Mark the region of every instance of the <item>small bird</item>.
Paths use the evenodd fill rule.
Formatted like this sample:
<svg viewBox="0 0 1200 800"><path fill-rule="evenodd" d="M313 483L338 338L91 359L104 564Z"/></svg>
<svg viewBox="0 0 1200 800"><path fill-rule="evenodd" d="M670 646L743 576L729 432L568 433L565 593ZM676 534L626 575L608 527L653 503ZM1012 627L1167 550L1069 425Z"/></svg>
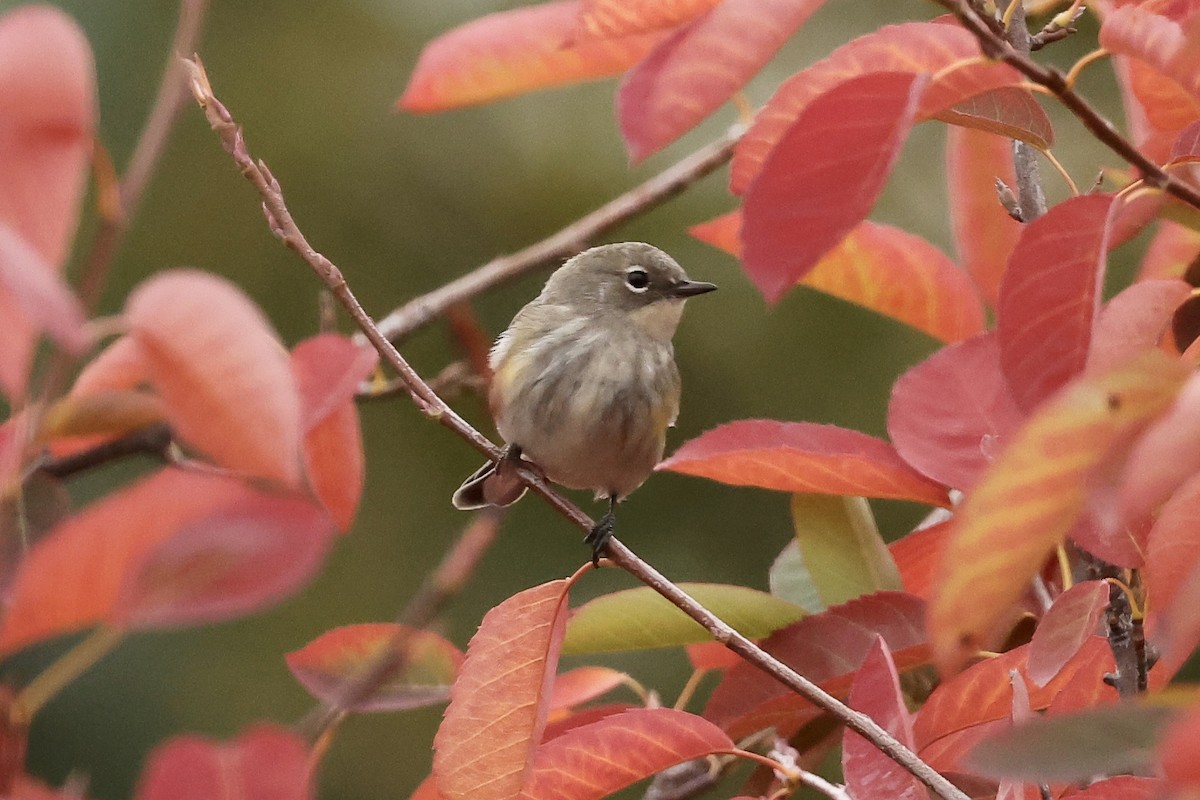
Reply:
<svg viewBox="0 0 1200 800"><path fill-rule="evenodd" d="M610 508L586 537L596 565L613 532L616 504L644 482L663 455L666 429L674 424L679 410L680 380L672 343L687 298L715 290L715 284L690 280L681 266L662 250L640 242L600 245L574 256L550 276L540 295L521 309L495 343L488 359L493 374L488 403L506 446L500 460L483 465L454 494L452 504L461 510L510 505L526 492L515 468L526 458L551 481L570 488L594 490L598 499L608 498Z"/></svg>

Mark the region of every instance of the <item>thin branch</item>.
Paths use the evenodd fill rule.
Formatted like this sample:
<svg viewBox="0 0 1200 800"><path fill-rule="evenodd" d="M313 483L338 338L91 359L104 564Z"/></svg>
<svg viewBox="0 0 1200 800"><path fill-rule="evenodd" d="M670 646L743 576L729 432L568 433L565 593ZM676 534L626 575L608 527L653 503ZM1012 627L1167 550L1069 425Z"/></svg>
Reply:
<svg viewBox="0 0 1200 800"><path fill-rule="evenodd" d="M47 458L34 464L34 470L59 479L69 478L77 474L131 455L143 455L166 462L171 460L169 455L172 444L172 431L167 423L158 423L128 433L115 439L109 440L83 451L56 458Z"/></svg>
<svg viewBox="0 0 1200 800"><path fill-rule="evenodd" d="M138 208L145 189L161 157L176 119L188 96L184 80L185 74L178 57L196 49L209 0L181 0L177 24L156 96L119 186L120 207L105 215L93 238L82 270L79 293L85 308L94 310L99 300L113 259Z"/></svg>
<svg viewBox="0 0 1200 800"><path fill-rule="evenodd" d="M417 407L492 459L499 457L499 449L458 415L421 378L371 320L352 293L339 269L309 244L289 212L280 187L262 161L255 161L250 155L241 132L228 110L214 95L199 60L188 60L191 90L226 150L260 194L271 228L284 244L298 253L335 296L378 351L381 357L402 379ZM717 640L760 669L840 720L915 776L941 798L967 800L967 796L867 716L852 709L758 647L704 607L614 538L608 544L608 558L670 601L704 627ZM545 479L532 470L522 469L520 475L530 488L582 531L590 531L595 524L585 513L554 490Z"/></svg>
<svg viewBox="0 0 1200 800"><path fill-rule="evenodd" d="M575 254L601 234L660 204L718 168L732 157L734 147L745 128L737 125L719 139L701 148L640 185L612 200L539 242L510 255L498 257L440 288L412 300L379 321L377 326L390 341L398 342L442 316L452 307L550 262Z"/></svg>
<svg viewBox="0 0 1200 800"><path fill-rule="evenodd" d="M1014 170L1017 184L1018 200L1024 222L1031 222L1046 213L1047 205L1036 149L1024 141L1015 138L1012 143ZM1010 0L1006 13L1006 26L1005 39L1015 51L1026 56L1031 52L1033 41L1027 26L1023 0Z"/></svg>
<svg viewBox="0 0 1200 800"><path fill-rule="evenodd" d="M439 565L425 581L397 617L396 621L411 628L424 628L434 621L448 603L465 585L481 559L497 536L504 514L502 509L488 509L477 514L443 557ZM393 674L404 667L407 659L407 630L396 634L363 669L362 673L340 687L337 698L332 702L320 702L300 724L301 729L311 732L311 738L321 741L352 709L375 694Z"/></svg>
<svg viewBox="0 0 1200 800"><path fill-rule="evenodd" d="M1056 68L1040 65L1008 44L966 0L934 0L947 9L979 40L984 53L1013 67L1032 81L1050 90L1068 110L1072 112L1096 138L1141 172L1145 182L1200 210L1200 192L1170 175L1143 153L1119 132L1070 86L1064 74Z"/></svg>

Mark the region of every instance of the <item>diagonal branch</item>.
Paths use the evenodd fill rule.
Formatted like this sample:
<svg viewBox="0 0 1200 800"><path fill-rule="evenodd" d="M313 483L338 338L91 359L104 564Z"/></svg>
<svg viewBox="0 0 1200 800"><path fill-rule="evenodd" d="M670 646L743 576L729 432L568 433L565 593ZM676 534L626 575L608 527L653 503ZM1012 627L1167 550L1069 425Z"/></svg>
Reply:
<svg viewBox="0 0 1200 800"><path fill-rule="evenodd" d="M1200 209L1200 192L1169 174L1142 152L1073 89L1062 72L1055 68L1039 64L1010 45L977 11L968 0L934 0L955 15L960 21L979 41L984 54L991 58L1008 64L1034 82L1048 89L1067 109L1071 111L1096 138L1140 171L1146 183L1171 195L1195 208Z"/></svg>
<svg viewBox="0 0 1200 800"><path fill-rule="evenodd" d="M310 266L379 352L382 359L397 372L417 407L491 458L497 458L500 450L449 407L405 360L369 317L352 293L339 269L310 245L289 212L279 185L261 160L256 162L250 155L240 129L226 108L215 96L198 60L187 60L191 90L236 166L259 192L270 225L275 235ZM614 538L608 544L608 558L699 622L717 641L855 730L945 800L967 800L967 796L866 715L853 710L786 665L774 658L704 607ZM522 479L553 508L583 531L590 531L594 521L531 470L521 470Z"/></svg>
<svg viewBox="0 0 1200 800"><path fill-rule="evenodd" d="M574 255L601 234L660 204L725 163L732 157L734 147L744 131L744 126L735 126L722 137L696 151L645 182L608 202L541 241L518 252L497 258L435 290L412 300L379 321L377 325L389 340L397 342L442 316L452 307L556 259Z"/></svg>

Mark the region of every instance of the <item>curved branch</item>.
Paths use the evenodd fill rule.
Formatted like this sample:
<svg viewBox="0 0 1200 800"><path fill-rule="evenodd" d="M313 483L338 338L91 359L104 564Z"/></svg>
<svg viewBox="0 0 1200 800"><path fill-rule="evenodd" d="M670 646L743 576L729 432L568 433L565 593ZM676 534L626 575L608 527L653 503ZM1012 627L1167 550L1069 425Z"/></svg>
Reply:
<svg viewBox="0 0 1200 800"><path fill-rule="evenodd" d="M309 244L288 210L279 185L263 162L251 158L240 129L226 108L214 95L199 60L187 60L191 89L225 148L241 171L259 192L273 233L287 246L297 252L325 284L380 353L381 358L394 369L419 408L491 458L499 457L499 449L450 408L405 360L359 304L337 267ZM869 741L945 800L968 800L964 794L870 718L850 708L754 644L629 550L625 545L613 537L608 546L609 558L672 603L711 633L714 638L769 675L828 712ZM553 508L583 531L590 531L594 523L585 513L551 487L541 476L523 468L521 476L533 491L544 498Z"/></svg>

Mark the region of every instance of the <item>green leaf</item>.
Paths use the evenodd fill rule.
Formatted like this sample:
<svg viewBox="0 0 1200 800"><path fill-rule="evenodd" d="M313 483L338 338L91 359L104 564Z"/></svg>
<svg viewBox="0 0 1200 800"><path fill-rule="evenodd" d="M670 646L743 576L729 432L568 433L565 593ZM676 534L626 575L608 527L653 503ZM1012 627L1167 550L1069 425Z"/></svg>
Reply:
<svg viewBox="0 0 1200 800"><path fill-rule="evenodd" d="M796 540L792 539L785 546L771 566L768 576L770 591L772 595L796 604L811 613L818 613L827 609L806 565Z"/></svg>
<svg viewBox="0 0 1200 800"><path fill-rule="evenodd" d="M568 623L562 652L566 654L623 651L683 645L712 640L707 631L669 602L646 586L602 596L586 603L574 611ZM804 608L763 592L735 585L684 583L682 589L741 633L750 638L760 638L805 616Z"/></svg>
<svg viewBox="0 0 1200 800"><path fill-rule="evenodd" d="M984 739L968 754L967 761L972 769L991 776L1031 782L1065 782L1085 779L1090 776L1143 770L1153 762L1155 746L1164 728L1178 712L1173 709L1124 703L1108 707L1053 717L1037 717Z"/></svg>
<svg viewBox="0 0 1200 800"><path fill-rule="evenodd" d="M821 599L826 607L840 604L860 596L878 591L903 590L898 569L877 528L869 505L863 497L808 494L794 494L791 505L794 530L802 560Z"/></svg>

